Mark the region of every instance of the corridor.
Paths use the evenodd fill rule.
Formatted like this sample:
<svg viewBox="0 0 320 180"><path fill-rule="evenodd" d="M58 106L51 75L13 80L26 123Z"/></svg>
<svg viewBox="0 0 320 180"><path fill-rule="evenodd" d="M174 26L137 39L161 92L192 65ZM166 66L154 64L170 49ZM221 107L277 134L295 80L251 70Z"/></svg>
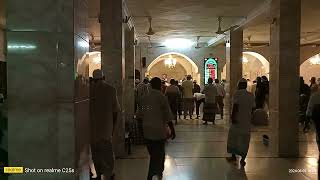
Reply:
<svg viewBox="0 0 320 180"><path fill-rule="evenodd" d="M202 125L202 121L196 120L180 120L180 123L176 127L177 136L175 140L168 142L166 148L166 157L164 177L165 180L240 180L244 179L253 180L303 180L316 179L317 175L317 149L315 141L315 137L312 132L305 134L300 130L300 158L280 158L275 155L272 140L268 146L265 146L262 141L262 135L266 134L270 136L272 132L266 127L252 129L250 146L247 160L247 164L242 170L238 164L231 164L226 161L225 157L229 156L226 151L227 145L228 128L223 120L217 120L217 125L210 125L206 126ZM132 154L128 157L116 160L116 168L117 180L131 180L146 179L148 170L149 156L145 146L134 146Z"/></svg>

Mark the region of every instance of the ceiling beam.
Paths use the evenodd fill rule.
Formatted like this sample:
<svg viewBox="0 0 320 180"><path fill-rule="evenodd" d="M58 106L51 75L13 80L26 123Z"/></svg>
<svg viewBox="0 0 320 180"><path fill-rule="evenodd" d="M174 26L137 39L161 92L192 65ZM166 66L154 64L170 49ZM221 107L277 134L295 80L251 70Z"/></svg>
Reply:
<svg viewBox="0 0 320 180"><path fill-rule="evenodd" d="M239 26L240 27L245 27L249 25L250 23L251 22L256 21L254 20L259 19L260 16L265 13L269 10L270 10L272 0L265 0L261 5L250 12L246 19L242 20L237 23Z"/></svg>
<svg viewBox="0 0 320 180"><path fill-rule="evenodd" d="M270 9L271 1L273 0L265 0L261 5L250 12L246 18L244 18L235 24L240 26L237 28L244 27L250 23L251 22L258 18L261 14L263 14L268 10ZM211 39L207 42L208 46L214 46L224 41L224 38L228 35L219 35Z"/></svg>
<svg viewBox="0 0 320 180"><path fill-rule="evenodd" d="M207 46L214 46L222 42L222 40L223 42L226 35L221 34L219 35L218 35L215 37L211 39L207 42Z"/></svg>

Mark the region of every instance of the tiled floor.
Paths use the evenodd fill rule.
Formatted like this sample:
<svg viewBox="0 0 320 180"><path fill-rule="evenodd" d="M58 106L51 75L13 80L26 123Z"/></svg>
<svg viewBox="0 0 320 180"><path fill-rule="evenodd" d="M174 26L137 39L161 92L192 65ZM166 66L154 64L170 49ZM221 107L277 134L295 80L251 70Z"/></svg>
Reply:
<svg viewBox="0 0 320 180"><path fill-rule="evenodd" d="M240 169L239 165L226 162L225 157L229 155L226 152L226 143L228 128L224 120L217 120L217 125L212 125L204 126L200 120L181 120L176 128L177 134L177 138L173 141L169 141L166 148L167 155L165 165L164 180L240 180L244 179L255 180L298 180L317 179L317 161L318 151L316 146L314 133L311 132L306 134L300 132L300 158L291 159L277 158L272 142L267 146L263 145L261 136L264 134L271 134L270 130L266 127L252 129L252 133L249 151L247 160L247 164L244 169ZM148 168L148 154L144 146L134 146L132 155L126 158L118 159L116 165L117 180L145 180ZM301 171L293 173L288 171Z"/></svg>

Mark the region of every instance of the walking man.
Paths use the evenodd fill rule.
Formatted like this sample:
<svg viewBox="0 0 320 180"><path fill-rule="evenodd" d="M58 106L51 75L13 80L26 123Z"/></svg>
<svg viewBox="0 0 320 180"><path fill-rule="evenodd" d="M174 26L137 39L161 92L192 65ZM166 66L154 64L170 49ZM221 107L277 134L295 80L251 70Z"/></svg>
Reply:
<svg viewBox="0 0 320 180"><path fill-rule="evenodd" d="M114 155L112 143L112 139L114 131L116 126L118 114L120 111L119 103L118 102L116 89L110 85L105 82L105 76L101 70L98 69L93 71L93 81L90 87L90 109L91 141L91 145L92 159L95 166L98 177L98 179L107 180L114 180Z"/></svg>
<svg viewBox="0 0 320 180"><path fill-rule="evenodd" d="M230 162L237 161L236 155L242 156L240 163L242 167L246 165L245 159L247 155L249 147L250 139L251 133L250 135L251 118L253 109L255 105L255 100L253 95L246 90L247 86L247 82L246 79L241 79L238 84L238 90L235 92L233 102L233 108L232 112L231 117L232 124L229 130L227 144L227 151L233 155L226 159Z"/></svg>
<svg viewBox="0 0 320 180"><path fill-rule="evenodd" d="M155 176L161 178L164 170L165 154L165 143L167 138L175 139L175 134L173 124L172 122L173 118L167 98L161 93L161 79L156 77L150 81L152 88L148 94L142 98L142 108L139 114L143 122L143 126L144 136L146 140L147 147L150 157L149 169L148 174L148 180L152 180L152 177Z"/></svg>

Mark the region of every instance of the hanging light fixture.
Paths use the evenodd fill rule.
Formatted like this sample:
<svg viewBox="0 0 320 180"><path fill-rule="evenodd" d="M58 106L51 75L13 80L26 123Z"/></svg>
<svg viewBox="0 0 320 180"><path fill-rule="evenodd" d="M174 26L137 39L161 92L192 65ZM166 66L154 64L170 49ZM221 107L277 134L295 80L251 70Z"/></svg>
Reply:
<svg viewBox="0 0 320 180"><path fill-rule="evenodd" d="M313 57L309 59L311 60L309 60L311 65L320 65L320 54L318 54Z"/></svg>
<svg viewBox="0 0 320 180"><path fill-rule="evenodd" d="M169 55L169 58L165 59L164 63L166 67L169 67L167 68L171 69L175 67L177 62L176 59L171 56L173 55Z"/></svg>

